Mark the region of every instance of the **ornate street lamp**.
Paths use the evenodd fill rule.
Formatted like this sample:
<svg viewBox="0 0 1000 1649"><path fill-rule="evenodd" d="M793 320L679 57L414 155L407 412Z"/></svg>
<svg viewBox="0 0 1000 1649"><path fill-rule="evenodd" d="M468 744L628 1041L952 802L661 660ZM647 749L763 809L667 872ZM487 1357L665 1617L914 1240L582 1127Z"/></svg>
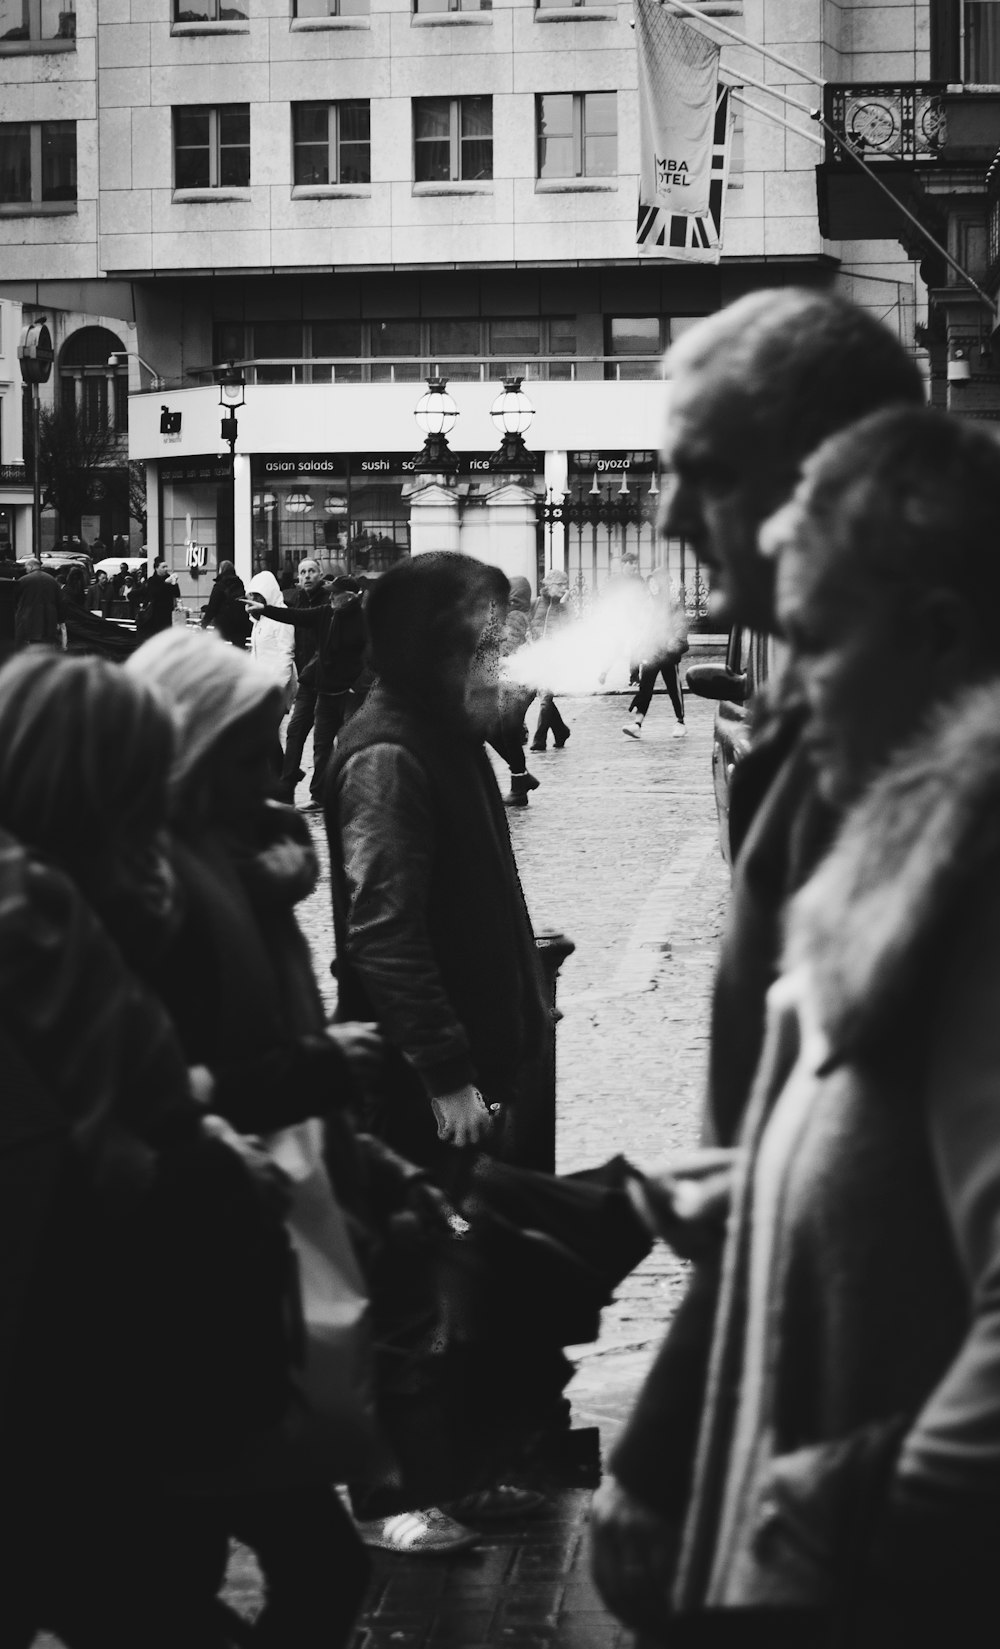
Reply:
<svg viewBox="0 0 1000 1649"><path fill-rule="evenodd" d="M221 438L229 444L231 461L235 454L235 447L238 433L237 410L245 404L245 380L242 369L232 359L221 371L219 379L219 403L226 415L221 421Z"/></svg>
<svg viewBox="0 0 1000 1649"><path fill-rule="evenodd" d="M539 467L537 458L526 449L523 438L535 415L535 408L522 388L522 378L517 375L503 378L503 390L490 407L490 417L502 437L500 449L488 460L491 471L533 472Z"/></svg>
<svg viewBox="0 0 1000 1649"><path fill-rule="evenodd" d="M439 375L427 378L427 389L418 402L414 410L415 421L425 436L424 447L412 462L415 471L447 472L457 470L459 461L448 445L447 436L454 426L459 414L457 406L447 391L447 380Z"/></svg>

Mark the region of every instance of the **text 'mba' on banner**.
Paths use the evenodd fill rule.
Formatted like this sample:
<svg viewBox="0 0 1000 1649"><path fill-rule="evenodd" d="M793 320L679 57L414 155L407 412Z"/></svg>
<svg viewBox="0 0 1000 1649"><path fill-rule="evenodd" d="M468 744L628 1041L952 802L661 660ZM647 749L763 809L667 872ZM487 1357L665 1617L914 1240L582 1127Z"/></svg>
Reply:
<svg viewBox="0 0 1000 1649"><path fill-rule="evenodd" d="M728 173L731 123L729 91L718 84L719 48L655 0L635 0L640 116L640 168L637 243L642 252L688 261L718 262L721 251L723 209Z"/></svg>

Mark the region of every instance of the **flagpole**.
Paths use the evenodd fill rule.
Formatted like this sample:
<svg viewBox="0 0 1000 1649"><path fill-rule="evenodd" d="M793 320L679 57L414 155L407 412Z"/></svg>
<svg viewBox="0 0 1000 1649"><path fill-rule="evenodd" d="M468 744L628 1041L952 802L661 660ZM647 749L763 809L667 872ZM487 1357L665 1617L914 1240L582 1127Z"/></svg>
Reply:
<svg viewBox="0 0 1000 1649"><path fill-rule="evenodd" d="M729 88L733 96L747 108L778 124L797 137L825 150L825 143L813 132L809 132L797 127L776 112L748 98L740 92L736 85Z"/></svg>
<svg viewBox="0 0 1000 1649"><path fill-rule="evenodd" d="M726 68L720 72L733 75L732 85L749 85L790 105L804 113L811 119L816 119L816 110L811 106L772 85L760 81L741 70Z"/></svg>
<svg viewBox="0 0 1000 1649"><path fill-rule="evenodd" d="M825 81L811 71L783 57L772 49L758 43L739 33L714 17L686 3L686 0L660 0L667 10L676 11L718 30L740 44L748 47L783 68L792 71L796 79L804 79L823 89Z"/></svg>
<svg viewBox="0 0 1000 1649"><path fill-rule="evenodd" d="M851 159L917 230L922 237L989 309L995 326L997 322L997 304L876 173L847 138L830 125L821 112L810 111L811 117ZM792 73L799 79L804 79L824 90L826 82L820 77L783 57L772 49L750 39L711 16L687 4L687 0L659 0L666 10L713 27L741 45L747 47ZM730 70L734 77L738 77L738 70Z"/></svg>

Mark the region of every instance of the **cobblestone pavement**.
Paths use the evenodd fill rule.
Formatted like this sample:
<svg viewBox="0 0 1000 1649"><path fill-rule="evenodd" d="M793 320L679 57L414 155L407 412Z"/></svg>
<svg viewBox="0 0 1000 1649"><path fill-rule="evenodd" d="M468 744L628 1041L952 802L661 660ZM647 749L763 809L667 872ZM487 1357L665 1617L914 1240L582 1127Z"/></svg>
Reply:
<svg viewBox="0 0 1000 1649"><path fill-rule="evenodd" d="M710 771L712 705L688 696L688 736L672 738L674 718L665 694L656 696L639 742L621 734L628 699L617 693L561 701L572 735L564 751L529 756L529 765L541 782L527 809L509 811L512 839L536 931L562 930L578 947L561 972L558 1001L564 1016L558 1030L558 1152L561 1171L593 1165L620 1151L646 1166L696 1141L698 1106L706 1059L707 1001L728 881L718 848ZM485 1538L479 1549L448 1562L380 1556L355 1649L616 1649L627 1637L601 1606L589 1578L586 1541L588 1490L555 1493L542 1516ZM599 1426L605 1452L619 1429L683 1283L681 1267L661 1246L627 1279L604 1319L599 1342L573 1353L578 1368L570 1388L575 1426ZM328 1001L335 995L328 968L333 945L326 882L301 910ZM253 1611L258 1589L254 1567L239 1553L231 1571L231 1599ZM319 821L316 842L326 855Z"/></svg>

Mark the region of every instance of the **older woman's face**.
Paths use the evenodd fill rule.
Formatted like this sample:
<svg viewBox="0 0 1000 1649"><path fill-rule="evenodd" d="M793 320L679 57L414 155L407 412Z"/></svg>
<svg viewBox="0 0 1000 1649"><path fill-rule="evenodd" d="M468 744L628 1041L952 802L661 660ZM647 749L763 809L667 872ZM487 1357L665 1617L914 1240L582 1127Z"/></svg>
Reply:
<svg viewBox="0 0 1000 1649"><path fill-rule="evenodd" d="M896 748L916 731L935 695L936 668L930 634L901 588L838 569L836 556L816 545L813 527L800 516L797 529L777 555L777 608L780 626L787 639L809 711L802 739L815 769L821 795L839 807L851 802L886 762Z"/></svg>

